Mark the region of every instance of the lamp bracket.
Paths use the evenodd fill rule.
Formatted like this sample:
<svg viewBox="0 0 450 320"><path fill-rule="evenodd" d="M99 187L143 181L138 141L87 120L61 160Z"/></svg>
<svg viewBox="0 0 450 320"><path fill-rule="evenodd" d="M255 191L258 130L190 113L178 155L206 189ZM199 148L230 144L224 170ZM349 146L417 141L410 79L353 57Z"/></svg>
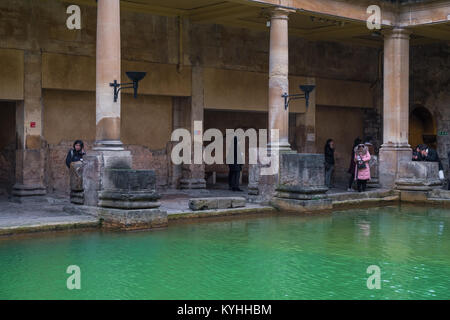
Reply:
<svg viewBox="0 0 450 320"><path fill-rule="evenodd" d="M135 86L134 82L128 83L118 83L117 80L114 80L114 82L109 84L111 85L109 86L114 87L114 102L117 102L119 93L121 89L134 88Z"/></svg>
<svg viewBox="0 0 450 320"><path fill-rule="evenodd" d="M284 102L285 110L287 110L289 106L290 101L292 100L296 100L305 98L306 100L306 95L304 94L292 94L290 95L286 93L285 93L281 96L284 98Z"/></svg>

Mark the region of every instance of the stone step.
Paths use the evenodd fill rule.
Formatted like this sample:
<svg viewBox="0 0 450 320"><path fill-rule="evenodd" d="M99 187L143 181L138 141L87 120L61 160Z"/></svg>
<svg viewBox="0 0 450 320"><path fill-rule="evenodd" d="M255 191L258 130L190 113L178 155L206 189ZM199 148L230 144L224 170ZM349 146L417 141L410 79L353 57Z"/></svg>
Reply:
<svg viewBox="0 0 450 320"><path fill-rule="evenodd" d="M430 199L445 199L449 200L450 198L450 190L438 189L436 189L429 192L428 197Z"/></svg>
<svg viewBox="0 0 450 320"><path fill-rule="evenodd" d="M380 189L376 190L372 190L364 192L347 192L332 194L328 195L328 198L332 199L333 202L337 202L351 200L372 199L379 198L383 198L392 196L396 196L396 192L392 190L386 189Z"/></svg>
<svg viewBox="0 0 450 320"><path fill-rule="evenodd" d="M242 197L211 197L207 198L194 198L189 200L189 208L194 211L202 210L219 209L235 208L242 207L246 207L246 199Z"/></svg>

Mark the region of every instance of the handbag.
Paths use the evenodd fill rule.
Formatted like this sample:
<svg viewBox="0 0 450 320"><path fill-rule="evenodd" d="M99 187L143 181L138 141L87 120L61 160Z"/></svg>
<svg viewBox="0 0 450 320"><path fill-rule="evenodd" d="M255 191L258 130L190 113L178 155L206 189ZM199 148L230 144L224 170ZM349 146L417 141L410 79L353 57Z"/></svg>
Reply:
<svg viewBox="0 0 450 320"><path fill-rule="evenodd" d="M365 162L364 162L359 163L358 161L358 166L357 164L358 169L365 169L366 167L366 166Z"/></svg>

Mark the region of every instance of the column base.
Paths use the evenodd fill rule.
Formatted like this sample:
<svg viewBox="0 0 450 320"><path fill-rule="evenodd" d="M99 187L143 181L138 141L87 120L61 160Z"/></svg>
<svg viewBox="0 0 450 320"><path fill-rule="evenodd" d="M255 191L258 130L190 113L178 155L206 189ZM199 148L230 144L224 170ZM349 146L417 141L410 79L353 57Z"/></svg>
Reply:
<svg viewBox="0 0 450 320"><path fill-rule="evenodd" d="M13 198L11 199L15 202L22 202L30 200L37 201L41 200L45 202L45 198L43 196L47 195L46 194L46 189L44 186L40 185L33 185L15 184L13 187L12 194Z"/></svg>
<svg viewBox="0 0 450 320"><path fill-rule="evenodd" d="M383 145L379 152L379 183L382 188L386 188L391 189L395 187L395 183L399 169L399 164L402 162L406 162L411 161L412 157L412 149L408 147L387 146Z"/></svg>
<svg viewBox="0 0 450 320"><path fill-rule="evenodd" d="M285 152L291 152L296 153L296 151L291 149L291 145L288 143L280 143L276 144L268 143L267 146L268 153L270 154L271 151Z"/></svg>
<svg viewBox="0 0 450 320"><path fill-rule="evenodd" d="M96 151L122 151L124 150L123 145L123 143L119 140L98 140L94 142L93 150Z"/></svg>
<svg viewBox="0 0 450 320"><path fill-rule="evenodd" d="M279 183L277 186L275 196L270 203L280 210L300 212L307 212L328 210L332 208L332 203L326 194L329 189L325 186L324 163L324 156L320 154L281 154Z"/></svg>

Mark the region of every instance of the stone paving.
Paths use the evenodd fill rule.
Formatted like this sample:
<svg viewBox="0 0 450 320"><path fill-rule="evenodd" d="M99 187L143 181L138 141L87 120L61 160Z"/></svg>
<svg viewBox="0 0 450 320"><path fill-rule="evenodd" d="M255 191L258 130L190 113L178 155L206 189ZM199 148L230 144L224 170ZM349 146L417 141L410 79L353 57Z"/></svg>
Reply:
<svg viewBox="0 0 450 320"><path fill-rule="evenodd" d="M65 210L64 207L78 207L71 204L67 195L53 195L40 198L40 200L29 200L22 203L11 202L6 195L0 195L0 235L6 235L30 231L71 229L76 228L93 227L97 227L99 223L98 218L80 210ZM189 208L189 199L193 198L216 197L247 197L246 189L242 188L244 192L234 192L227 189L223 186L217 186L207 190L169 190L161 192L161 210L167 211L168 215L173 219L220 215L249 213L253 212L258 213L262 211L272 211L272 208L249 203L243 208L238 208L211 210L205 210L197 214Z"/></svg>
<svg viewBox="0 0 450 320"><path fill-rule="evenodd" d="M39 201L26 201L22 203L11 202L5 195L0 195L0 235L6 235L24 232L58 230L80 228L91 228L99 226L99 219L80 209L72 210L65 210L64 207L81 208L70 204L68 195L54 195L42 197ZM177 190L171 189L161 192L161 210L167 211L169 221L184 219L244 214L254 214L275 212L274 208L256 203L252 203L245 186L241 187L244 192L234 192L227 189L226 185L215 185L214 187L204 190ZM397 201L399 196L393 191L380 189L368 189L366 193L351 192L338 188L334 188L327 192L328 196L333 199L333 208L338 208L347 204L356 206L367 203L377 203ZM208 198L211 197L242 197L247 199L246 206L240 208L218 209L194 211L189 208L189 199L196 198Z"/></svg>
<svg viewBox="0 0 450 320"><path fill-rule="evenodd" d="M46 227L53 226L53 229L81 228L86 227L93 227L98 225L98 219L89 215L77 214L71 214L63 211L63 207L69 204L68 197L47 196L38 201L27 201L23 203L18 203L10 201L6 196L0 196L0 234L10 234L11 232L18 233L25 230L32 231L36 229L46 230Z"/></svg>

